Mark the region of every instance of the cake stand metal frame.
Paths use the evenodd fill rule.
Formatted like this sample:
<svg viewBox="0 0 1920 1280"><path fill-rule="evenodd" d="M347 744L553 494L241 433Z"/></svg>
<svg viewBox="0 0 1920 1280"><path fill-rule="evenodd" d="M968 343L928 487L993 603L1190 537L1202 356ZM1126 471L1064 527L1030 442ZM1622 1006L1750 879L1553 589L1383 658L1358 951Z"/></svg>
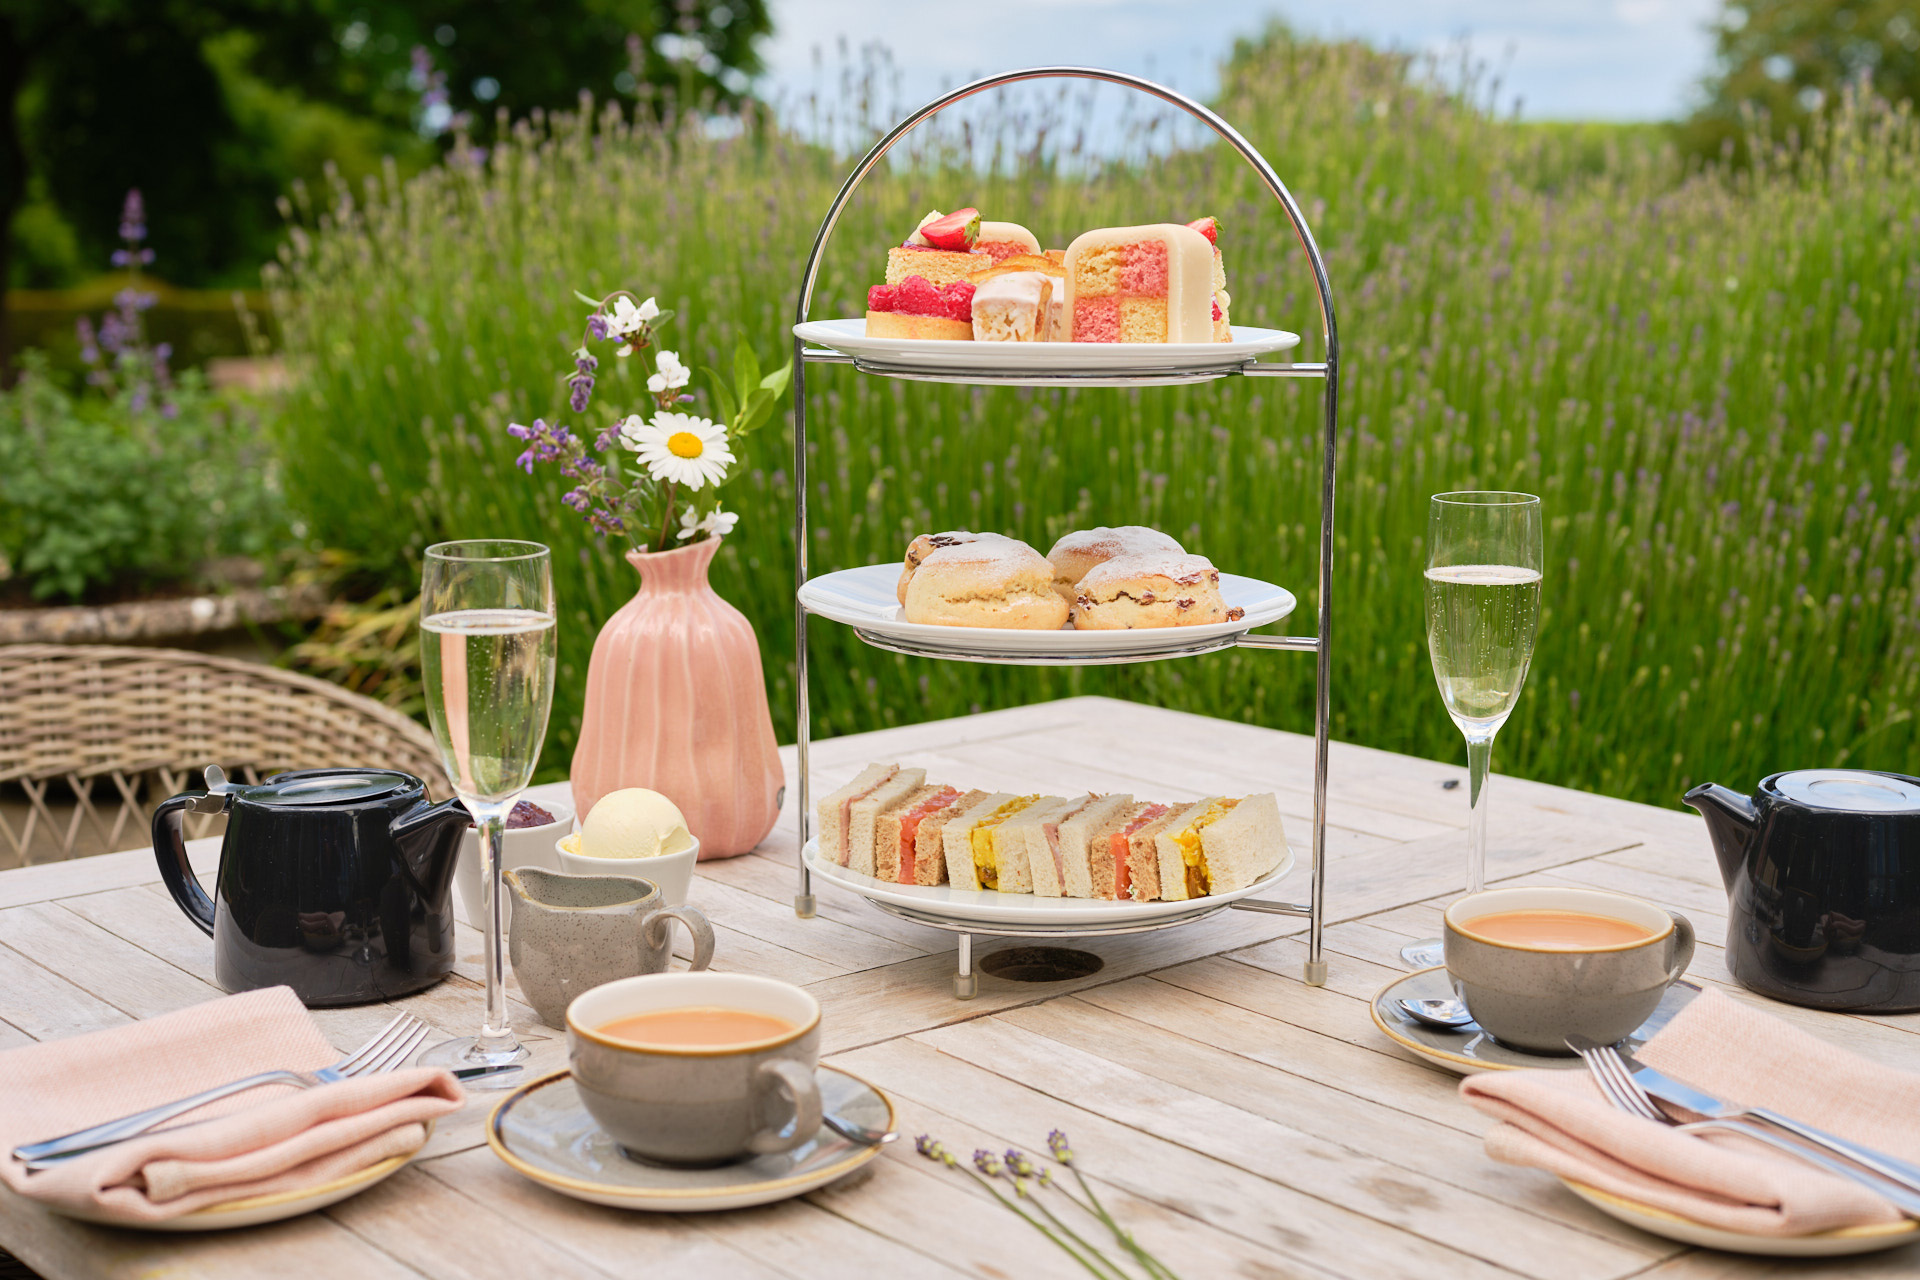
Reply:
<svg viewBox="0 0 1920 1280"><path fill-rule="evenodd" d="M1184 925L1229 908L1304 917L1310 922L1304 978L1309 985L1324 985L1328 973L1324 954L1327 780L1330 712L1331 604L1336 466L1339 346L1332 293L1324 260L1296 201L1262 154L1214 111L1174 90L1141 77L1104 69L1061 65L1015 70L981 78L941 95L909 115L872 146L843 183L813 240L796 308L795 325L806 324L826 243L855 190L905 134L941 110L986 91L1029 80L1078 79L1110 83L1142 92L1187 112L1240 154L1278 203L1311 268L1319 302L1325 348L1324 363L1247 361L1174 377L1151 364L1150 351L1143 351L1140 369L1014 376L984 366L978 370L917 370L875 365L794 338L794 422L796 698L799 844L806 848L811 820L808 609L797 597L810 575L807 469L806 369L809 364L850 364L863 373L922 381L991 385L1138 386L1208 381L1223 376L1318 378L1324 381L1323 489L1320 533L1317 634L1310 636L1262 636L1245 633L1218 644L1195 646L1192 652L1207 652L1233 645L1316 653L1314 810L1309 901L1302 903L1244 899L1187 916L1137 925L1067 928L965 923L868 899L891 914L959 934L955 995L965 999L978 993L972 953L973 934L1024 937L1079 937L1141 932ZM801 858L794 910L803 919L817 914L810 871ZM857 630L867 644L901 653L917 652ZM1104 659L1061 656L1055 665L1087 665ZM922 651L922 656L968 659L963 655Z"/></svg>

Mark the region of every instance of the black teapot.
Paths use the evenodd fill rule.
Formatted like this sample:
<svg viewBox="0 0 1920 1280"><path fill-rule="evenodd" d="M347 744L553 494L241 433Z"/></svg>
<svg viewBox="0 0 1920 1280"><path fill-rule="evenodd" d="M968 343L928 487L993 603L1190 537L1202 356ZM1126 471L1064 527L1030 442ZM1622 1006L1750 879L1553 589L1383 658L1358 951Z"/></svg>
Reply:
<svg viewBox="0 0 1920 1280"><path fill-rule="evenodd" d="M1682 799L1704 816L1729 895L1727 967L1741 984L1776 999L1822 1009L1886 1012L1920 1010L1920 779L1898 774L1835 769L1782 772L1764 778L1752 799L1711 783L1693 788Z"/></svg>
<svg viewBox="0 0 1920 1280"><path fill-rule="evenodd" d="M180 909L214 940L215 979L229 992L286 984L310 1007L352 1004L403 995L430 986L450 972L455 958L450 888L462 834L471 819L457 799L432 805L421 780L403 772L372 769L318 769L281 773L255 786L229 784L217 766L206 769L207 790L172 796L155 810L152 836L162 878ZM213 897L209 898L190 869L183 840L182 817L185 811L229 814Z"/></svg>

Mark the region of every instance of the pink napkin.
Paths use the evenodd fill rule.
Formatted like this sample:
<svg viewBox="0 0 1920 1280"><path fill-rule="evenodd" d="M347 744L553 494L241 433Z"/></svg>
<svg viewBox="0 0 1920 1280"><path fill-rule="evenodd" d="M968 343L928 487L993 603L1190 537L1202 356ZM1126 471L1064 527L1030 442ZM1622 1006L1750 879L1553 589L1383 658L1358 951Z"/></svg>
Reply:
<svg viewBox="0 0 1920 1280"><path fill-rule="evenodd" d="M1479 1074L1462 1080L1462 1095L1473 1107L1501 1121L1485 1138L1488 1156L1504 1163L1531 1166L1716 1227L1757 1235L1796 1236L1856 1225L1898 1222L1902 1214L1885 1200L1850 1181L1826 1173L1737 1134L1689 1134L1613 1109L1585 1070L1525 1070ZM1724 1101L1768 1108L1906 1160L1920 1164L1920 1075L1879 1066L1709 989L1688 1004L1635 1058Z"/></svg>
<svg viewBox="0 0 1920 1280"><path fill-rule="evenodd" d="M427 1122L460 1107L465 1093L449 1073L435 1069L407 1069L305 1089L289 1085L266 1085L190 1112L158 1131L33 1174L9 1154L14 1147L115 1118L272 1068L312 1070L340 1059L289 988L277 987L222 998L146 1021L0 1053L0 1180L14 1191L65 1213L132 1223L160 1221L236 1199L318 1186L423 1146Z"/></svg>

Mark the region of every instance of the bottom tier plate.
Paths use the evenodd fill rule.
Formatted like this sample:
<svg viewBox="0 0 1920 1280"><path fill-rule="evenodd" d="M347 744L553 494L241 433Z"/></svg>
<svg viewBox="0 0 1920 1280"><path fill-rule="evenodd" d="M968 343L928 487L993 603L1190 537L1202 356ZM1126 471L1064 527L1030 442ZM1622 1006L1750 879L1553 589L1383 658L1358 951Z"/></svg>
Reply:
<svg viewBox="0 0 1920 1280"><path fill-rule="evenodd" d="M821 858L815 840L809 840L802 851L803 862L814 875L877 903L938 927L963 928L971 925L988 934L1005 925L1015 932L1025 929L1055 931L1122 932L1173 925L1203 917L1269 889L1289 873L1295 862L1290 846L1275 869L1243 889L1181 901L1140 902L1051 897L937 886L907 886L886 883Z"/></svg>

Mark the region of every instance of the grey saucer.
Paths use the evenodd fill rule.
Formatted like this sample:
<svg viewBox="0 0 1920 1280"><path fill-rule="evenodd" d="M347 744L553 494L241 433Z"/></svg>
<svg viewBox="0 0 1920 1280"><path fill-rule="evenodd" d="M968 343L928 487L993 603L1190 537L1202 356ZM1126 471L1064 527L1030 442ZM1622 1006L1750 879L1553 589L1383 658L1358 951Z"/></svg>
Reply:
<svg viewBox="0 0 1920 1280"><path fill-rule="evenodd" d="M567 1071L528 1084L502 1100L490 1117L487 1136L492 1151L514 1170L547 1187L582 1200L615 1207L664 1212L721 1210L768 1203L801 1194L841 1177L878 1156L883 1148L851 1142L825 1128L791 1151L711 1168L677 1168L646 1163L627 1157L587 1112ZM894 1127L893 1106L883 1093L859 1078L833 1067L821 1066L816 1073L823 1109L871 1129L887 1131Z"/></svg>
<svg viewBox="0 0 1920 1280"><path fill-rule="evenodd" d="M1399 999L1448 998L1455 994L1444 966L1416 971L1391 981L1373 995L1370 1010L1375 1025L1401 1048L1430 1063L1462 1075L1491 1070L1534 1068L1581 1069L1580 1058L1535 1053L1501 1044L1472 1022L1457 1030L1423 1024L1398 1006ZM1621 1043L1630 1050L1638 1049L1699 993L1701 987L1683 979L1672 984L1651 1016Z"/></svg>

